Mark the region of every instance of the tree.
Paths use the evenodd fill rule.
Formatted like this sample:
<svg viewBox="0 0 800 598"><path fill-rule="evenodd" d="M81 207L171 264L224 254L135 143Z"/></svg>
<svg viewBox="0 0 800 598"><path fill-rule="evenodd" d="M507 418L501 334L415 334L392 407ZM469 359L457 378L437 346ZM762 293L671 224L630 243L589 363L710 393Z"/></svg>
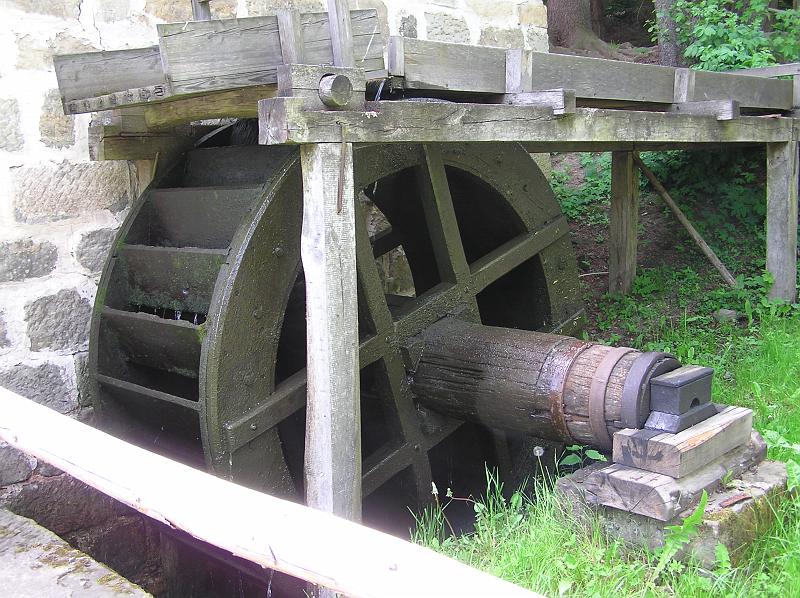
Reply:
<svg viewBox="0 0 800 598"><path fill-rule="evenodd" d="M660 64L668 66L678 66L680 62L680 49L678 44L677 27L676 23L673 17L674 5L674 0L654 0L655 7L656 25L660 59Z"/></svg>
<svg viewBox="0 0 800 598"><path fill-rule="evenodd" d="M551 0L547 2L548 16L548 31L551 45L560 47L597 52L606 57L615 57L616 53L611 49L609 45L598 37L592 29L592 6L602 10L602 3L595 0Z"/></svg>

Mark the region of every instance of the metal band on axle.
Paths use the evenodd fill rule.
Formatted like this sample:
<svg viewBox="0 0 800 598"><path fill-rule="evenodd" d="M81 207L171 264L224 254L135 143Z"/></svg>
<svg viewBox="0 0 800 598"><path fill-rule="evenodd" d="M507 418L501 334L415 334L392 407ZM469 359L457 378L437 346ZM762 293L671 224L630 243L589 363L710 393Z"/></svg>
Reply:
<svg viewBox="0 0 800 598"><path fill-rule="evenodd" d="M602 359L592 378L589 393L588 402L589 422L593 435L597 441L599 448L611 450L613 442L608 430L605 414L605 397L609 379L613 370L622 358L635 350L625 347L611 349Z"/></svg>

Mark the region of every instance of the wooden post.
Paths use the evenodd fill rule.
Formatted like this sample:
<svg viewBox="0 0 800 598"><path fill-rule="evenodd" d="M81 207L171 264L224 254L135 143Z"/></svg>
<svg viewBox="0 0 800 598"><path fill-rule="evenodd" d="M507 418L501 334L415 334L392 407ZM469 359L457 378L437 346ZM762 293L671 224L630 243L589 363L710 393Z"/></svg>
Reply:
<svg viewBox="0 0 800 598"><path fill-rule="evenodd" d="M612 152L612 176L609 244L609 293L629 293L636 275L637 255L637 236L639 205L639 174L633 159L633 152Z"/></svg>
<svg viewBox="0 0 800 598"><path fill-rule="evenodd" d="M301 28L300 14L297 10L282 9L277 11L278 25L282 59L283 64L302 64L304 61L304 47Z"/></svg>
<svg viewBox="0 0 800 598"><path fill-rule="evenodd" d="M355 67L353 50L352 29L351 24L349 4L348 0L327 0L334 64L335 66L348 67Z"/></svg>
<svg viewBox="0 0 800 598"><path fill-rule="evenodd" d="M307 367L308 391L305 466L306 501L308 505L353 520L359 520L361 509L361 471L359 382L354 199L352 165L352 144L327 144L301 145L304 208L301 250L306 283L308 363Z"/></svg>
<svg viewBox="0 0 800 598"><path fill-rule="evenodd" d="M775 143L767 144L767 269L772 275L774 281L770 293L770 298L795 302L797 295L797 229L798 207L798 141L792 141L787 143Z"/></svg>

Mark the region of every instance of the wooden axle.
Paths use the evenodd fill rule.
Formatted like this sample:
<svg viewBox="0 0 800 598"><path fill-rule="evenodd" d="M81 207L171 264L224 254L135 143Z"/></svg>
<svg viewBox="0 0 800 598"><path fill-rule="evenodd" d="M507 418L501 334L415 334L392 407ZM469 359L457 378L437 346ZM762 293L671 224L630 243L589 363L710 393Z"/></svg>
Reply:
<svg viewBox="0 0 800 598"><path fill-rule="evenodd" d="M643 353L630 348L607 346L558 335L486 326L447 318L425 331L408 346L412 376L411 388L421 403L434 410L501 430L519 432L547 439L560 440L611 449L613 433L623 428L641 428L650 413L650 378L678 368L678 361L666 353Z"/></svg>

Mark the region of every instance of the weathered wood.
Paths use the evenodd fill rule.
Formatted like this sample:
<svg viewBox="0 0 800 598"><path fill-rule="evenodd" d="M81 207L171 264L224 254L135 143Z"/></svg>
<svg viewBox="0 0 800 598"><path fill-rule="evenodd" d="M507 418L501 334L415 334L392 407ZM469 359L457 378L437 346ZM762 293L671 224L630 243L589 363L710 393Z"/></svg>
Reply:
<svg viewBox="0 0 800 598"><path fill-rule="evenodd" d="M279 9L276 14L280 41L282 60L284 64L300 64L304 63L304 47L301 20L299 11L288 9Z"/></svg>
<svg viewBox="0 0 800 598"><path fill-rule="evenodd" d="M532 78L531 71L531 52L525 50L514 48L506 51L506 94L517 94L530 91Z"/></svg>
<svg viewBox="0 0 800 598"><path fill-rule="evenodd" d="M673 113L714 116L718 121L727 121L734 120L740 117L740 106L737 100L714 100L710 101L694 101L672 104L668 110Z"/></svg>
<svg viewBox="0 0 800 598"><path fill-rule="evenodd" d="M210 0L191 0L192 6L193 19L196 21L202 21L209 20L212 18L210 6Z"/></svg>
<svg viewBox="0 0 800 598"><path fill-rule="evenodd" d="M773 277L773 284L769 293L771 298L782 299L792 302L797 298L797 229L798 207L798 146L797 140L789 143L767 144L767 269Z"/></svg>
<svg viewBox="0 0 800 598"><path fill-rule="evenodd" d="M609 216L609 292L627 294L630 290L636 276L639 205L639 175L633 159L633 152L612 152L611 208Z"/></svg>
<svg viewBox="0 0 800 598"><path fill-rule="evenodd" d="M173 94L194 93L248 86L273 84L277 81L276 67L284 62L277 16L247 18L158 25L162 61ZM370 72L382 71L384 67L383 56L384 36L375 10L360 10L351 12L353 51L356 57L355 66ZM304 14L300 16L302 35L304 60L310 64L332 64L333 56L327 14Z"/></svg>
<svg viewBox="0 0 800 598"><path fill-rule="evenodd" d="M303 180L303 219L301 251L306 284L307 317L308 385L305 468L306 498L308 505L349 519L358 520L361 515L361 465L356 262L352 145L348 143L304 145L301 149Z"/></svg>
<svg viewBox="0 0 800 598"><path fill-rule="evenodd" d="M258 114L258 101L276 96L276 85L239 88L230 91L216 92L193 97L171 98L163 102L144 106L144 116L147 126L151 129L157 129L200 120L224 118L256 118Z"/></svg>
<svg viewBox="0 0 800 598"><path fill-rule="evenodd" d="M732 143L754 143L790 141L792 134L792 119L745 117L732 122L721 122L700 116L631 111L578 108L576 114L568 118L554 118L551 109L534 106L405 102L401 101L367 102L367 112L308 112L303 110L303 101L296 98L276 98L259 102L261 143L298 143L335 142L340 139L340 126L345 125L351 142L439 142L500 141L541 142L541 146L563 143L605 143L645 142L653 144Z"/></svg>
<svg viewBox="0 0 800 598"><path fill-rule="evenodd" d="M662 521L668 521L696 505L703 491L711 492L720 485L725 476L736 476L763 460L766 455L766 445L757 432L753 431L749 441L680 479L619 464L615 464L593 472L587 478L585 484L588 500L592 503L638 514Z"/></svg>
<svg viewBox="0 0 800 598"><path fill-rule="evenodd" d="M0 387L0 439L50 464L170 528L178 529L267 569L277 570L351 596L374 598L433 595L446 597L487 596L534 598L535 594L419 546L331 515L239 486L127 443ZM236 505L222 510L219 505Z"/></svg>
<svg viewBox="0 0 800 598"><path fill-rule="evenodd" d="M793 75L800 75L800 62L796 63L791 63L759 68L742 69L740 70L728 71L728 73L745 76L764 77L773 77Z"/></svg>
<svg viewBox="0 0 800 598"><path fill-rule="evenodd" d="M352 68L356 66L355 62L354 53L353 34L348 0L327 0L328 11L330 26L330 34L333 56L333 64L340 67L347 67Z"/></svg>
<svg viewBox="0 0 800 598"><path fill-rule="evenodd" d="M631 375L631 368L640 353L632 349L607 347L557 335L487 326L450 318L436 323L408 344L408 353L420 356L412 368L412 390L420 403L435 411L503 431L523 433L546 439L571 441L611 450L611 434L622 428L623 391ZM646 386L647 372L642 372L636 382L641 394Z"/></svg>
<svg viewBox="0 0 800 598"><path fill-rule="evenodd" d="M689 70L690 90L684 101L705 101L726 99L736 101L743 107L779 110L790 110L792 106L792 85L790 81L749 77L706 71Z"/></svg>
<svg viewBox="0 0 800 598"><path fill-rule="evenodd" d="M96 148L89 150L94 160L153 160L157 157L168 161L192 146L195 137L157 134L155 135L118 135L104 136L99 139Z"/></svg>
<svg viewBox="0 0 800 598"><path fill-rule="evenodd" d="M162 97L168 94L167 82L162 69L159 48L156 46L144 48L104 52L97 52L54 56L53 61L65 112L69 114L92 110L84 110L81 101L97 97L140 88L153 90L150 95L156 95L156 88L160 88ZM110 95L108 107L92 109L106 109L115 107L116 96ZM116 105L133 102L124 102L125 98L120 97Z"/></svg>
<svg viewBox="0 0 800 598"><path fill-rule="evenodd" d="M391 37L389 47L389 75L404 77L403 84L407 89L431 89L479 92L501 94L506 92L506 49L495 48L421 40L412 38Z"/></svg>
<svg viewBox="0 0 800 598"><path fill-rule="evenodd" d="M736 287L736 281L734 277L689 221L654 174L641 160L637 154L633 155L636 164L687 231L690 236L718 271L729 286Z"/></svg>
<svg viewBox="0 0 800 598"><path fill-rule="evenodd" d="M574 90L553 89L555 90L547 90L505 94L501 96L499 102L512 105L550 107L555 115L575 114L576 110L576 99Z"/></svg>
<svg viewBox="0 0 800 598"><path fill-rule="evenodd" d="M613 459L615 463L669 476L675 478L682 478L748 441L752 431L752 410L741 407L731 407L723 409L716 415L677 434L668 434L650 430L625 429L614 434L613 441Z"/></svg>

